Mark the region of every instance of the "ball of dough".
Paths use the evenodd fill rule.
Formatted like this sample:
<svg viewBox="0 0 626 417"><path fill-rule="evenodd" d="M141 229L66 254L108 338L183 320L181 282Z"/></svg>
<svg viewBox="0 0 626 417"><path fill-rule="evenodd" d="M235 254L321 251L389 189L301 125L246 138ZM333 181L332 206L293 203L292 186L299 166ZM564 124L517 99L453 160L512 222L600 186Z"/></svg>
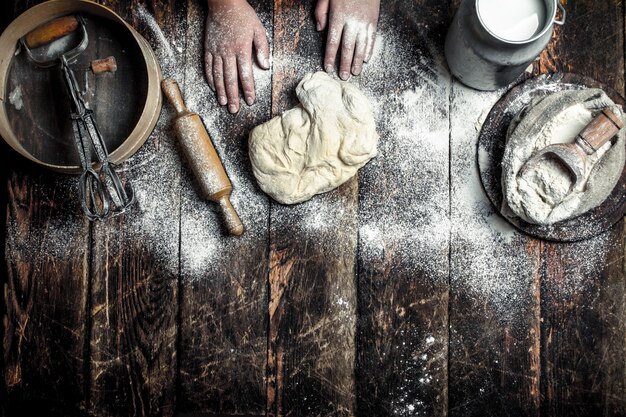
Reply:
<svg viewBox="0 0 626 417"><path fill-rule="evenodd" d="M254 174L262 190L279 202L285 204L294 204L306 201L314 196L337 188L356 174L358 170L375 156L379 137L377 133L371 106L364 94L355 85L334 79L324 72L306 74L295 90L301 104L264 124L257 126L251 133L249 139L249 151Z"/></svg>

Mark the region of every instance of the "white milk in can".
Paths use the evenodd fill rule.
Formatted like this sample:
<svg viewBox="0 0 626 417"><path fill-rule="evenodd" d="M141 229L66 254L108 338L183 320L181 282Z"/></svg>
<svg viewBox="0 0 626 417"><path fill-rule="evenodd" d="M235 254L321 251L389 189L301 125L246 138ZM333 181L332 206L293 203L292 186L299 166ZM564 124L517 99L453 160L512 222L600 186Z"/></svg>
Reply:
<svg viewBox="0 0 626 417"><path fill-rule="evenodd" d="M445 53L452 74L464 84L479 90L495 90L508 85L516 80L549 43L553 33L553 24L565 24L565 10L558 0L463 0L451 25L446 40ZM559 9L561 18L557 19Z"/></svg>
<svg viewBox="0 0 626 417"><path fill-rule="evenodd" d="M525 41L533 37L544 27L546 20L546 6L544 0L478 0L478 14L484 25L487 29L495 35L505 40L515 42Z"/></svg>

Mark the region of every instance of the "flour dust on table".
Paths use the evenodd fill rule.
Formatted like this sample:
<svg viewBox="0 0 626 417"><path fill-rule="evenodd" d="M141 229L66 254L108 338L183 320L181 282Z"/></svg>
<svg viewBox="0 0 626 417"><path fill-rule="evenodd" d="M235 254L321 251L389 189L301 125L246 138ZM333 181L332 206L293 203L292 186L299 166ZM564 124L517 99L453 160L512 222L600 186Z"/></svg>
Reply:
<svg viewBox="0 0 626 417"><path fill-rule="evenodd" d="M464 274L452 280L462 280L465 291L472 296L488 301L507 317L513 317L527 301L517 297L525 283L516 278L516 273L528 270L529 260L527 253L517 251L520 234L494 211L482 188L475 159L478 134L491 108L505 91L478 92L451 81L441 49L424 35L425 49L417 58L411 56L404 39L395 32L384 30L377 35L375 51L360 81L362 90L371 100L380 130L379 157L373 159L360 173L361 182L374 181L379 172L386 171L405 195L394 197L404 204L400 210L390 206L387 211L369 213L368 207L362 207L359 234L360 251L365 259L382 259L392 251L396 261L415 271L426 270L446 272L449 260L434 257L433 253L444 250L451 244L460 253L454 257L451 266ZM401 68L402 88L379 95L379 87L385 83L385 68ZM436 116L449 113L451 125ZM453 172L449 172L448 156L453 157ZM450 194L447 180L451 175L452 179ZM415 179L427 172L429 177ZM449 97L455 100L450 108ZM428 30L418 26L418 30Z"/></svg>
<svg viewBox="0 0 626 417"><path fill-rule="evenodd" d="M389 183L383 193L389 193L379 204L375 200L380 197L370 195L362 200L360 207L360 250L364 259L380 259L393 251L396 261L411 270L431 270L441 272L447 268L447 260L432 254L447 251L449 237L448 196L448 171L449 133L447 116L450 78L438 47L425 32L428 28L417 26L425 45L420 54L406 47L408 41L401 31L392 30L383 19L377 36L373 55L359 81L361 89L371 100L380 134L379 157L373 159L359 174L364 189L373 184L380 184L380 175L385 175ZM382 87L389 84L388 68L396 68L393 90Z"/></svg>
<svg viewBox="0 0 626 417"><path fill-rule="evenodd" d="M447 197L431 187L411 190L420 203L380 219L368 215L367 211L361 210L361 222L359 231L360 249L366 258L383 256L392 240L398 253L417 268L424 268L434 262L437 269L445 267L429 257L428 246L445 246L451 229L454 247L466 247L467 256L460 256L458 269L464 271L463 285L470 293L490 301L503 313L514 315L525 301L516 298L521 286L527 284L515 279L516 273L529 270L528 254L518 251L516 242L522 237L493 210L481 187L474 156L479 131L491 107L505 91L481 93L454 83L450 92L450 80L443 58L436 45L427 45L428 51L413 64L401 35L384 29L377 34L374 54L358 80L362 91L371 103L377 125L384 121L390 125L380 140L379 153L386 158L374 158L363 170L362 181L368 181L383 167L393 165L394 178L403 183L412 176L416 161L433 173L448 169L439 160L450 151L458 166L452 182L452 202L454 209L450 215L438 201ZM189 211L188 228L197 231L185 238L189 248L182 261L195 277L219 259L219 254L229 250L229 242L212 229L217 215L191 192L193 209ZM226 153L218 148L234 186L233 204L242 210L242 219L250 225L266 223L268 212L263 194L255 187L248 172L237 164L232 148ZM236 117L222 117L214 96L206 84L199 61L187 75L185 94L189 105L199 111L210 133L218 134L237 121ZM342 226L328 221L330 213L343 209L342 204L332 205L314 199L306 204L307 219L300 226L306 234L321 228ZM407 70L402 90L380 96L378 87L388 75L383 71L390 66ZM432 114L448 107L448 103L439 103L439 97L451 95L456 99L451 111L453 141L449 143L449 133L445 126L433 124ZM258 97L271 96L271 71L263 71L254 66ZM177 51L182 46L156 33L148 36L152 41L166 40L171 46L155 47L162 60L173 62L176 58L167 51ZM585 283L571 278L564 285L564 294L571 294L583 288ZM439 233L418 233L413 226L417 219L428 218L428 229ZM146 220L146 239L163 240L159 227L149 227ZM190 10L200 30L196 42L201 42L202 8L194 8ZM287 59L306 65L312 57L296 54ZM593 259L579 267L591 273L600 266ZM425 158L418 155L417 143L428 147L431 157ZM159 31L157 23L150 24L151 16L143 15L149 30ZM139 190L139 203L146 217L145 193ZM271 16L259 16L266 27L271 27ZM601 238L594 246L594 250L605 250ZM145 162L135 160L133 170L143 163L150 163L147 157ZM222 144L234 140L214 136ZM185 74L173 74L182 78Z"/></svg>
<svg viewBox="0 0 626 417"><path fill-rule="evenodd" d="M185 206L181 228L183 249L179 261L167 266L173 271L184 270L185 279L201 279L207 271L213 270L223 262L224 253L233 253L241 246L255 246L265 239L263 232L269 214L266 197L255 185L247 163L243 138L238 134L232 137L231 132L240 130L232 128L246 122L271 94L271 71L261 70L257 65L253 66L258 102L253 106L243 105L238 115L230 115L226 109L220 107L205 78L201 51L204 44L203 31L206 11L199 4L190 3L187 13L189 27L179 26L174 34L165 33L149 10L142 6L133 9L133 17L140 25L141 32L155 50L165 76L171 77L180 81L187 105L200 115L213 141L233 185L232 203L249 231L235 240L224 236L219 217L211 205L202 199L185 162L181 158L181 150L173 136L173 132L161 126L167 134L163 137L152 136L148 143L151 153L142 152L131 160L133 165L124 165L136 175L141 166L152 163L157 158L165 171L182 170L182 202ZM153 177L144 179L142 175L136 190L138 212L136 216L141 217L140 238L150 245L168 245L158 256L169 260L173 249L178 250L178 241L168 234L161 225L164 220L156 216L157 210L152 201L169 201L179 195L158 187L162 179ZM160 124L169 124L175 114L169 106L164 106ZM267 13L259 13L259 17L266 28L271 27L272 15ZM164 146L173 146L167 157L153 152ZM176 215L167 221L178 221Z"/></svg>

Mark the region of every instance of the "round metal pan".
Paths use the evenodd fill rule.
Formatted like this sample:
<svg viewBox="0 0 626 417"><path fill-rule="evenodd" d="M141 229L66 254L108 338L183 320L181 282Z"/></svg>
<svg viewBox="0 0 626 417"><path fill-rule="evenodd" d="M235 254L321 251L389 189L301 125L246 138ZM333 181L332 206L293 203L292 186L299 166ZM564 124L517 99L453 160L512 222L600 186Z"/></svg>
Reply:
<svg viewBox="0 0 626 417"><path fill-rule="evenodd" d="M110 154L110 161L117 165L135 153L144 143L155 127L162 107L162 96L160 85L162 74L154 53L144 38L118 15L106 7L88 0L53 0L38 5L26 11L10 24L0 37L0 134L11 147L29 160L53 170L68 173L77 173L81 171L71 132L70 103L58 68L40 69L30 62L18 45L20 39L35 28L58 17L80 13L86 21L90 45L72 66L85 93L84 99L93 110ZM119 71L111 74L94 75L89 69L90 61L111 55L116 57Z"/></svg>

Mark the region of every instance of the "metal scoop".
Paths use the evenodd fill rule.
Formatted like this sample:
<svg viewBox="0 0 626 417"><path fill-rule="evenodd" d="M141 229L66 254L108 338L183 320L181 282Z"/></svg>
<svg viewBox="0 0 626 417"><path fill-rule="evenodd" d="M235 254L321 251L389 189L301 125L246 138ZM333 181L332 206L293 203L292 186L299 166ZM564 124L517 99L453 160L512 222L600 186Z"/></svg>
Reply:
<svg viewBox="0 0 626 417"><path fill-rule="evenodd" d="M96 122L93 112L84 101L73 70L70 66L87 47L89 42L85 22L81 15L58 18L37 28L21 39L21 44L30 60L39 67L46 68L60 66L71 103L71 114L74 140L83 172L80 178L81 203L83 210L90 220L103 220L113 215L122 214L135 198L129 184L123 185L118 175L109 161L106 146ZM73 48L60 53L49 53L39 49L71 34L79 29L80 42ZM100 165L96 170L92 165L92 148Z"/></svg>
<svg viewBox="0 0 626 417"><path fill-rule="evenodd" d="M599 149L613 138L624 126L622 120L606 107L587 126L582 132L578 134L574 143L564 144L556 144L548 146L540 151L534 156L526 162L519 172L518 176L522 177L544 160L550 158L554 159L561 163L564 168L566 168L573 178L572 184L569 190L568 194L574 190L584 181L588 162L588 157L596 153Z"/></svg>

